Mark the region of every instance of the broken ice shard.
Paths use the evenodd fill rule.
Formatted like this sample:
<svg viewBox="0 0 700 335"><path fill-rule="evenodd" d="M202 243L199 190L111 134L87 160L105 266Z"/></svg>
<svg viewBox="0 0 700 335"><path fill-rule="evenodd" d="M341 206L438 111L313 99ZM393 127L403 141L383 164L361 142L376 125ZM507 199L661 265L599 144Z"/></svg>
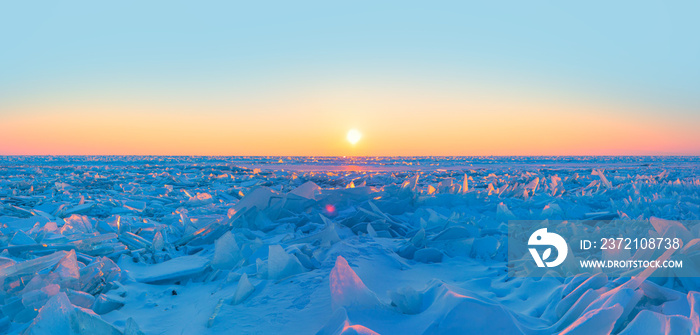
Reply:
<svg viewBox="0 0 700 335"><path fill-rule="evenodd" d="M103 320L91 311L78 307L72 305L65 293L61 292L51 298L39 311L36 317L26 330L24 334L39 335L68 334L85 335L89 334L102 335L122 335L121 331Z"/></svg>
<svg viewBox="0 0 700 335"><path fill-rule="evenodd" d="M127 272L128 276L139 282L148 283L161 282L179 279L183 279L200 274L205 270L209 263L209 259L201 256L193 255L179 257L157 264L140 264L132 262L130 259L124 258L120 259L118 265Z"/></svg>
<svg viewBox="0 0 700 335"><path fill-rule="evenodd" d="M330 274L330 285L332 304L334 308L344 307L349 308L355 307L360 308L369 308L377 306L381 304L376 294L368 289L342 256L338 256L336 260L335 265Z"/></svg>
<svg viewBox="0 0 700 335"><path fill-rule="evenodd" d="M278 245L269 246L268 266L267 270L269 279L276 280L285 278L303 272L303 267L300 263L297 258L286 253L282 247Z"/></svg>
<svg viewBox="0 0 700 335"><path fill-rule="evenodd" d="M240 249L238 246L232 233L229 231L216 240L214 248L214 254L211 265L217 269L230 269L236 265L242 258L240 254Z"/></svg>
<svg viewBox="0 0 700 335"><path fill-rule="evenodd" d="M237 288L235 293L231 302L233 304L239 304L246 299L254 292L255 288L250 282L246 273L244 273L239 280Z"/></svg>

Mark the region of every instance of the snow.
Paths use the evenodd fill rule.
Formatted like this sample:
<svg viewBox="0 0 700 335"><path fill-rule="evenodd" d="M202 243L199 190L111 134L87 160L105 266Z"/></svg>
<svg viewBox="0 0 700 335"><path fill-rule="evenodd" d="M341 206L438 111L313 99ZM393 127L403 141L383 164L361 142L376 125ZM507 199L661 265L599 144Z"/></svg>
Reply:
<svg viewBox="0 0 700 335"><path fill-rule="evenodd" d="M693 264L700 253L700 205L700 158L694 157L281 157L0 157L0 329L1 334L184 334L257 333L349 334L556 333L576 334L609 333L619 334L700 333L700 280L674 270L638 271L631 276L613 277L603 273L573 274L550 272L544 277L510 277L507 266L509 220L612 220L597 231L595 237L625 227L624 222L637 222L626 233L654 237L678 237L683 249L673 252L609 250L602 255L607 259L668 259L672 256ZM573 234L585 232L570 225Z"/></svg>

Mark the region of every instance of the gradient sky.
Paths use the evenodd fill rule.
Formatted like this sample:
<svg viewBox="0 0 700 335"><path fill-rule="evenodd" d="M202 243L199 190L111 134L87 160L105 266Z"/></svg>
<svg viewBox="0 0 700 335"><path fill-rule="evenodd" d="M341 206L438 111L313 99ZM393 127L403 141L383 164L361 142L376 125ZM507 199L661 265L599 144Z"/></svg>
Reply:
<svg viewBox="0 0 700 335"><path fill-rule="evenodd" d="M234 3L209 1L30 2L8 1L0 4L0 154L154 154L177 155L517 155L700 154L700 6L698 1L579 1L417 2L355 1ZM353 127L365 135L355 147L348 144L344 135Z"/></svg>

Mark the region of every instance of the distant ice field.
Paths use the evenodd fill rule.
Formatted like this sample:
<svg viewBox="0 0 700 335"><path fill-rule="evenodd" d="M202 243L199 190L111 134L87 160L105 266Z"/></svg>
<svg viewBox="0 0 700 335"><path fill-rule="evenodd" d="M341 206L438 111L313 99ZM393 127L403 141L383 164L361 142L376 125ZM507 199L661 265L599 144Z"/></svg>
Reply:
<svg viewBox="0 0 700 335"><path fill-rule="evenodd" d="M0 165L0 333L19 334L461 334L618 334L699 333L700 327L700 213L700 157L183 157L161 156L1 156ZM581 263L601 260L629 265L681 260L684 268L580 268ZM601 243L616 246L617 238L629 239L634 248L601 248Z"/></svg>
<svg viewBox="0 0 700 335"><path fill-rule="evenodd" d="M6 165L29 164L56 165L83 165L87 166L104 164L121 165L146 164L150 165L167 164L175 165L183 163L198 164L234 164L239 166L277 170L283 169L301 171L316 171L361 169L379 171L403 171L447 169L454 170L473 168L500 167L506 168L521 167L546 168L571 168L592 167L596 168L613 167L692 167L700 164L700 156L477 156L395 157L301 157L277 156L162 156L0 156L0 163Z"/></svg>

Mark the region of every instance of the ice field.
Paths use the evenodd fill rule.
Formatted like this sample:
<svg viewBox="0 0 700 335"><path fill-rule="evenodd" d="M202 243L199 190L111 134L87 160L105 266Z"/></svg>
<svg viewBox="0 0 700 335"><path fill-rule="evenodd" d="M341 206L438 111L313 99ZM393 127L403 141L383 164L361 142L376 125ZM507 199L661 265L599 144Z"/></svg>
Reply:
<svg viewBox="0 0 700 335"><path fill-rule="evenodd" d="M463 157L369 158L219 157L10 157L0 157L0 333L19 334L306 334L699 334L700 326L700 278L674 276L672 271L656 277L644 272L630 277L609 277L603 274L549 275L542 278L510 277L506 271L508 220L640 220L652 236L682 238L684 247L676 252L690 268L700 269L700 226L685 226L680 220L700 220L700 157Z"/></svg>

